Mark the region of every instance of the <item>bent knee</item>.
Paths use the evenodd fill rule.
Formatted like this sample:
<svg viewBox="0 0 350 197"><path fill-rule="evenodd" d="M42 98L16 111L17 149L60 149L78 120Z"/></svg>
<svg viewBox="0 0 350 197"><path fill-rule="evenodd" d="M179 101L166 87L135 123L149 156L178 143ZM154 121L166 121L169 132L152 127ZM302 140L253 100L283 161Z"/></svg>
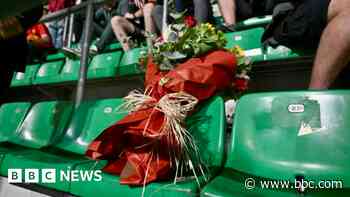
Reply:
<svg viewBox="0 0 350 197"><path fill-rule="evenodd" d="M151 16L152 14L152 12L155 6L153 3L146 3L148 4L144 5L143 10L144 16Z"/></svg>
<svg viewBox="0 0 350 197"><path fill-rule="evenodd" d="M350 7L349 0L330 0L330 4L328 8L328 18L329 20L340 14L345 15L350 17Z"/></svg>
<svg viewBox="0 0 350 197"><path fill-rule="evenodd" d="M119 24L125 20L124 17L120 16L114 16L113 18L112 16L111 23L114 24Z"/></svg>

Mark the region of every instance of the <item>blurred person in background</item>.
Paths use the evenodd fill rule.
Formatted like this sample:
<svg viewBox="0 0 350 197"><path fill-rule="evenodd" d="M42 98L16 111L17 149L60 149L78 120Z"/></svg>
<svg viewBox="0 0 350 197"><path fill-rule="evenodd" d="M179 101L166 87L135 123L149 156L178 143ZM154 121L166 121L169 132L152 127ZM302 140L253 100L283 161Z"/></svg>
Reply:
<svg viewBox="0 0 350 197"><path fill-rule="evenodd" d="M26 33L26 38L29 48L29 53L27 62L29 62L34 59L43 59L48 52L53 48L53 46L49 31L45 24L41 23L38 23L28 29Z"/></svg>
<svg viewBox="0 0 350 197"><path fill-rule="evenodd" d="M289 47L305 49L312 49L316 50L316 56L313 64L313 68L310 81L309 88L318 90L323 89L328 89L336 79L339 74L350 62L350 5L349 0L290 0L275 6L274 11L274 18L272 23L265 32L262 39L263 43L275 47L279 45L283 45Z"/></svg>
<svg viewBox="0 0 350 197"><path fill-rule="evenodd" d="M90 53L94 53L93 54L101 52L105 49L107 45L113 42L116 38L113 31L111 21L112 17L117 16L124 16L128 11L128 0L108 0L103 6L97 9L94 15L93 22L92 33L93 31L93 39L97 38L95 43L92 44L90 48ZM78 47L77 52L80 53L81 51L81 45L83 41L84 33L80 40L80 47Z"/></svg>
<svg viewBox="0 0 350 197"><path fill-rule="evenodd" d="M43 11L43 6L39 6L24 12L18 15L5 18L0 20L0 103L6 102L6 94L8 90L12 76L14 71L24 72L25 68L28 51L28 46L26 38L26 30L37 22L42 17Z"/></svg>
<svg viewBox="0 0 350 197"><path fill-rule="evenodd" d="M111 20L112 27L116 37L121 44L124 51L128 51L132 49L134 44L133 38L135 40L139 40L145 38L143 13L144 1L140 0L129 0L128 3L128 12L123 15L125 16L114 16Z"/></svg>
<svg viewBox="0 0 350 197"><path fill-rule="evenodd" d="M52 40L52 42L55 48L59 49L63 47L64 42L63 38L64 28L64 19L60 19L62 20L58 20L52 21L48 23L47 24ZM49 13L52 13L75 5L75 0L49 0L48 3L48 9Z"/></svg>
<svg viewBox="0 0 350 197"><path fill-rule="evenodd" d="M175 11L178 13L183 13L184 11L186 16L194 16L197 24L209 22L212 14L211 9L210 0L195 0L191 1L181 0L174 0ZM152 33L158 33L162 30L163 8L163 0L156 0L156 1L146 4L144 8L145 19L146 31ZM167 18L169 23L173 19L168 15Z"/></svg>
<svg viewBox="0 0 350 197"><path fill-rule="evenodd" d="M36 23L28 29L27 28L26 34L26 38L28 45L29 49L28 47L27 63L32 63L36 60L40 60L38 61L44 60L46 55L50 53L54 53L58 51L54 49L51 36L47 27L45 23ZM43 15L42 17L47 16L48 12L47 6L44 6L44 10Z"/></svg>
<svg viewBox="0 0 350 197"><path fill-rule="evenodd" d="M219 7L222 15L224 19L224 24L219 27L220 30L227 32L231 32L235 31L235 27L237 22L253 17L263 16L268 15L272 15L273 10L274 6L280 3L288 1L289 0L218 0Z"/></svg>

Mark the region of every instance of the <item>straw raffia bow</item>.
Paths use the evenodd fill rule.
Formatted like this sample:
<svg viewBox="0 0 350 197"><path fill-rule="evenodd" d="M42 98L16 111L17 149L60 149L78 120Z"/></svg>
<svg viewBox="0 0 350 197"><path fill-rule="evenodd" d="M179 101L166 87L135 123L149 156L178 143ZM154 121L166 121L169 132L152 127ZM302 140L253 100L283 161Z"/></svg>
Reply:
<svg viewBox="0 0 350 197"><path fill-rule="evenodd" d="M125 101L121 108L131 112L137 111L138 110L152 108L163 113L165 117L164 122L158 134L151 136L157 138L166 137L169 144L169 153L171 160L171 165L176 167L176 171L174 183L176 183L177 178L183 176L182 173L189 170L192 172L198 184L199 184L198 177L194 165L199 169L205 180L207 179L204 172L203 163L200 157L199 151L194 139L188 130L184 126L184 121L189 112L193 111L199 100L195 97L185 92L180 92L167 94L158 101L154 98L150 96L151 91L147 90L143 93L134 89L129 95L124 98ZM149 122L145 125L144 134L148 128ZM152 112L147 120L151 120Z"/></svg>

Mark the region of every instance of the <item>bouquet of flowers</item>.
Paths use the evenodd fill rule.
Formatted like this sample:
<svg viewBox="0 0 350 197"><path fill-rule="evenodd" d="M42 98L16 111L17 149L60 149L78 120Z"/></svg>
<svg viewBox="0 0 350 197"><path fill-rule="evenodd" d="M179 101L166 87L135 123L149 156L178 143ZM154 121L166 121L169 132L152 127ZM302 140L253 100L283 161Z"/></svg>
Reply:
<svg viewBox="0 0 350 197"><path fill-rule="evenodd" d="M192 17L185 18L186 23L182 24L177 24L168 26L167 31L163 35L163 36L157 39L152 50L152 54L153 60L158 66L159 64L161 70L169 70L174 69L176 65L190 58L194 57L198 57L208 52L224 48L226 44L226 40L222 31L218 31L209 23L205 24L201 24L197 26L190 27L196 23ZM148 57L146 54L142 57L145 63Z"/></svg>
<svg viewBox="0 0 350 197"><path fill-rule="evenodd" d="M93 159L107 159L108 163L103 170L109 173L120 175L120 184L143 185L161 179L169 179L173 175L175 179L179 176L184 176L179 172L191 173L196 177L200 175L206 178L205 165L202 161L194 140L186 128L184 121L188 114L192 112L198 103L212 97L216 92L230 88L237 90L245 90L241 86L233 85L237 80L236 76L246 76L250 68L245 60L243 52L237 47L231 50L224 49L226 41L222 32L218 31L209 24L203 24L191 27L194 23L190 21L190 25L170 25L168 31L155 45L150 54L144 55L140 60L146 65L145 92L132 91L125 99L125 104L121 107L130 111L127 116L106 130L91 143L86 154Z"/></svg>

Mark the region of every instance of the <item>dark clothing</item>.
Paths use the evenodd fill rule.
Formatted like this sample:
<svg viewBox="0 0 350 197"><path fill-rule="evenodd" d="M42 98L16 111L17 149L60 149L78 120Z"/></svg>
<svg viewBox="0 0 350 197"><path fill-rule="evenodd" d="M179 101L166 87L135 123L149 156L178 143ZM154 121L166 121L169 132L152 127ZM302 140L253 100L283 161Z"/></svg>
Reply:
<svg viewBox="0 0 350 197"><path fill-rule="evenodd" d="M42 16L43 12L43 6L39 6L24 12L21 15L17 16L17 18L21 24L23 28L23 29L27 29L39 21L39 20Z"/></svg>
<svg viewBox="0 0 350 197"><path fill-rule="evenodd" d="M28 46L25 33L23 33L18 36L5 40L1 40L0 43L0 58L1 56L0 63L0 67L7 67L8 70L17 71L24 71L26 63L26 60L28 52Z"/></svg>
<svg viewBox="0 0 350 197"><path fill-rule="evenodd" d="M317 46L319 42L324 29L327 25L328 21L328 10L330 3L331 0L309 0L308 4L307 2L307 7L305 11L307 13L311 12L310 13L310 19L311 17L310 25L309 30L310 28L310 33L308 37L312 38L317 44Z"/></svg>
<svg viewBox="0 0 350 197"><path fill-rule="evenodd" d="M115 40L116 40L112 27L111 22L111 18L116 15L120 16L124 16L128 11L128 0L120 0L114 5L110 11L107 11L103 9L99 9L95 14L94 18L93 31L93 35L101 38L95 43L95 44L98 49L98 51L103 51L106 46ZM77 22L78 22L77 26L83 27L83 21L84 17L80 14L80 18ZM78 30L81 28L77 28L75 31L77 35L82 35L82 38L77 37L81 40L82 43L83 38L83 34L82 30Z"/></svg>
<svg viewBox="0 0 350 197"><path fill-rule="evenodd" d="M111 14L110 11L102 7L100 8L98 8L95 12L92 23L92 30L91 28L92 33L92 37L100 37L103 33L105 29L110 23L111 18ZM80 44L82 44L85 36L85 31L83 31L80 40Z"/></svg>
<svg viewBox="0 0 350 197"><path fill-rule="evenodd" d="M101 35L100 38L95 44L99 51L100 51L104 50L106 46L115 40L116 40L112 27L111 23L109 21L109 23L104 30Z"/></svg>
<svg viewBox="0 0 350 197"><path fill-rule="evenodd" d="M111 22L111 17L119 15L120 16L124 16L128 11L128 0L120 0L119 2L114 9L112 9L110 17L106 26L100 37L100 38L95 44L99 51L101 51L109 44L115 40L116 40L112 27Z"/></svg>
<svg viewBox="0 0 350 197"><path fill-rule="evenodd" d="M0 68L0 101L0 105L7 102L7 92L9 88L12 76L12 70L9 69L5 67L4 68ZM0 63L0 67L2 66Z"/></svg>
<svg viewBox="0 0 350 197"><path fill-rule="evenodd" d="M252 17L255 15L256 16L262 15L259 12L262 10L254 7L249 1L245 0L235 0L236 6L236 11L237 21L241 21ZM254 12L253 10L259 10L258 12Z"/></svg>
<svg viewBox="0 0 350 197"><path fill-rule="evenodd" d="M195 0L191 1L185 0L175 0L175 6L176 12L182 12L186 11L186 15L193 15L198 23L203 23L208 22L213 19L212 18L212 14L211 10L210 1L208 0ZM157 4L152 12L152 16L155 22L156 27L159 32L162 30L163 8L163 4L158 4L157 2ZM173 17L167 16L168 23L173 21Z"/></svg>
<svg viewBox="0 0 350 197"><path fill-rule="evenodd" d="M303 1L292 1L294 8L290 10L277 12L278 6L276 7L274 12L273 23L268 27L263 36L262 41L272 46L283 45L290 47L300 47L312 49L317 49L323 31L327 24L328 12L328 8L331 0L305 0Z"/></svg>
<svg viewBox="0 0 350 197"><path fill-rule="evenodd" d="M195 16L195 20L196 19L198 23L204 23L209 21L211 17L212 12L211 11L210 1L208 0L190 0L192 1L186 0L175 0L175 7L177 12L182 12L186 10L188 12L185 14Z"/></svg>
<svg viewBox="0 0 350 197"><path fill-rule="evenodd" d="M285 2L289 2L291 1L296 2L300 0L235 0L236 6L236 10L237 20L240 21L253 17L265 16L266 15L271 15L275 6L281 3Z"/></svg>
<svg viewBox="0 0 350 197"><path fill-rule="evenodd" d="M0 40L0 103L5 102L6 97L6 93L10 84L12 76L14 71L24 72L26 63L26 59L28 52L28 45L26 39L26 35L24 31L22 33L15 37L8 39L4 40ZM43 6L38 7L22 13L21 15L17 17L23 29L27 29L31 26L38 22L38 21L42 15L43 11Z"/></svg>
<svg viewBox="0 0 350 197"><path fill-rule="evenodd" d="M8 70L15 71L24 71L26 61L28 45L26 39L26 32L22 32L22 33L16 36L6 40L0 40L0 50L1 54L0 65L8 68ZM21 15L17 16L17 18L21 25L24 31L25 30L34 25L41 18L43 11L43 7L39 6L28 11L22 13Z"/></svg>
<svg viewBox="0 0 350 197"><path fill-rule="evenodd" d="M120 0L115 11L112 12L112 15L115 16L124 16L128 11L128 0Z"/></svg>

